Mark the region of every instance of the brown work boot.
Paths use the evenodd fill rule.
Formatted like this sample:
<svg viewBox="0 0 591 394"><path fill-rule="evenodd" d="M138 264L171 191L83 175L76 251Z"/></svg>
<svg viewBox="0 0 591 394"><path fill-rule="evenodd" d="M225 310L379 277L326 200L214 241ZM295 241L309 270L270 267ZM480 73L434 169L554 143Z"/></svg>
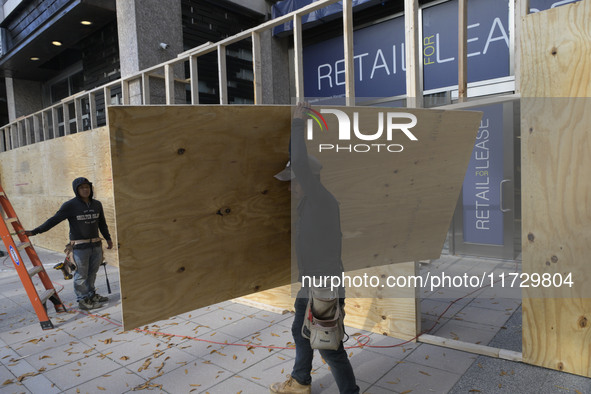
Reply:
<svg viewBox="0 0 591 394"><path fill-rule="evenodd" d="M291 375L287 375L288 379L284 382L279 382L275 383L270 386L270 393L292 393L311 394L311 385L303 385L297 382Z"/></svg>

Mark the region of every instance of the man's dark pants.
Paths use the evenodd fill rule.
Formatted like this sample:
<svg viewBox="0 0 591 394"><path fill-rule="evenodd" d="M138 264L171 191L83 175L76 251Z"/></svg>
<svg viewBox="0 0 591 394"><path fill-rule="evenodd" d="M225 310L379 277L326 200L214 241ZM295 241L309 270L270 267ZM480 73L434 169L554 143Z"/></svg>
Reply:
<svg viewBox="0 0 591 394"><path fill-rule="evenodd" d="M308 298L301 298L307 295L307 289L303 289L299 292L294 305L295 309L295 315L292 327L292 333L296 347L296 354L294 367L291 375L298 383L306 385L311 383L311 376L312 362L314 351L310 345L309 339L303 337L301 332L305 316ZM319 350L320 354L329 366L340 392L344 394L355 394L359 393L359 388L356 384L354 373L347 354L341 341L340 347L336 350Z"/></svg>

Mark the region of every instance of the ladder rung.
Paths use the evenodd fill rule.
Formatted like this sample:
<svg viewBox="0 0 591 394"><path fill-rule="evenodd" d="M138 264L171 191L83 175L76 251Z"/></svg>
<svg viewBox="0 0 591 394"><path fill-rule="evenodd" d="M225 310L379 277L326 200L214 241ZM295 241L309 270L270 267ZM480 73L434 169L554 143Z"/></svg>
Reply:
<svg viewBox="0 0 591 394"><path fill-rule="evenodd" d="M18 218L14 217L16 218L8 218L4 220L9 223L15 222L18 222Z"/></svg>
<svg viewBox="0 0 591 394"><path fill-rule="evenodd" d="M42 266L37 266L33 268L29 270L28 269L29 276L32 277L37 274L44 270L44 267Z"/></svg>
<svg viewBox="0 0 591 394"><path fill-rule="evenodd" d="M26 248L31 246L31 243L29 242L24 242L19 244L18 243L17 248L18 250L22 250Z"/></svg>
<svg viewBox="0 0 591 394"><path fill-rule="evenodd" d="M55 289L48 289L47 291L46 289L40 297L40 302L43 304L45 304L48 299L55 293Z"/></svg>
<svg viewBox="0 0 591 394"><path fill-rule="evenodd" d="M0 196L5 196L5 193L4 192L0 192Z"/></svg>

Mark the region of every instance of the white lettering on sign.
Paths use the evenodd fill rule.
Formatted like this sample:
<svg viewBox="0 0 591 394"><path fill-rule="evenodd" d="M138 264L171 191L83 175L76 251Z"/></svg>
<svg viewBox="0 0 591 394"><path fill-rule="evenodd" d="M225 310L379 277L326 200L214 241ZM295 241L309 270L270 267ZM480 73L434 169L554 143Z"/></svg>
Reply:
<svg viewBox="0 0 591 394"><path fill-rule="evenodd" d="M476 139L477 141L474 150L474 157L477 161L475 168L476 176L481 178L475 184L475 219L475 228L478 230L490 230L490 199L489 195L490 191L490 180L488 170L490 166L490 151L488 146L490 141L489 125L489 119L487 118L481 121Z"/></svg>
<svg viewBox="0 0 591 394"><path fill-rule="evenodd" d="M383 49L379 49L374 53L365 52L354 56L355 73L355 77L360 83L364 80L378 78L384 75L389 76L397 73L397 46L393 45L391 49L391 57L389 50ZM324 88L333 88L333 86L340 86L345 84L345 78L344 59L339 59L334 64L328 63L321 64L317 66L317 86L319 92ZM405 63L404 44L400 44L400 70L405 71ZM391 61L386 60L391 59Z"/></svg>
<svg viewBox="0 0 591 394"><path fill-rule="evenodd" d="M486 55L492 43L502 40L509 49L509 37L506 29L503 25L501 18L497 17L493 21L487 31L488 35L486 41L482 44L478 45L481 37L478 34L482 27L482 23L474 23L467 26L468 34L475 34L475 36L470 36L467 40L470 52L466 56L471 57ZM423 39L423 65L441 64L457 60L451 53L443 54L441 48L441 39L440 32L432 35L428 36Z"/></svg>
<svg viewBox="0 0 591 394"><path fill-rule="evenodd" d="M500 18L496 17L494 20L487 39L483 52L483 54L486 54L489 47L490 43L495 41L504 40L508 48L509 46L509 38L507 33L502 23ZM497 27L501 35L494 36L492 35L496 33Z"/></svg>

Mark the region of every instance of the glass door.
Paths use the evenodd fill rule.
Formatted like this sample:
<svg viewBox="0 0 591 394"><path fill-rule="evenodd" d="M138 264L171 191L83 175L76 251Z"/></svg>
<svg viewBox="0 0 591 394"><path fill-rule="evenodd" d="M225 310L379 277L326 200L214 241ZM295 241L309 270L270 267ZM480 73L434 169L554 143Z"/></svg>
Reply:
<svg viewBox="0 0 591 394"><path fill-rule="evenodd" d="M516 256L515 237L520 235L515 233L515 192L521 188L515 184L515 135L519 133L519 125L515 119L519 119L519 101L511 101L470 108L470 110L482 111L483 115L458 203L450 232L451 240L450 253L513 260Z"/></svg>

